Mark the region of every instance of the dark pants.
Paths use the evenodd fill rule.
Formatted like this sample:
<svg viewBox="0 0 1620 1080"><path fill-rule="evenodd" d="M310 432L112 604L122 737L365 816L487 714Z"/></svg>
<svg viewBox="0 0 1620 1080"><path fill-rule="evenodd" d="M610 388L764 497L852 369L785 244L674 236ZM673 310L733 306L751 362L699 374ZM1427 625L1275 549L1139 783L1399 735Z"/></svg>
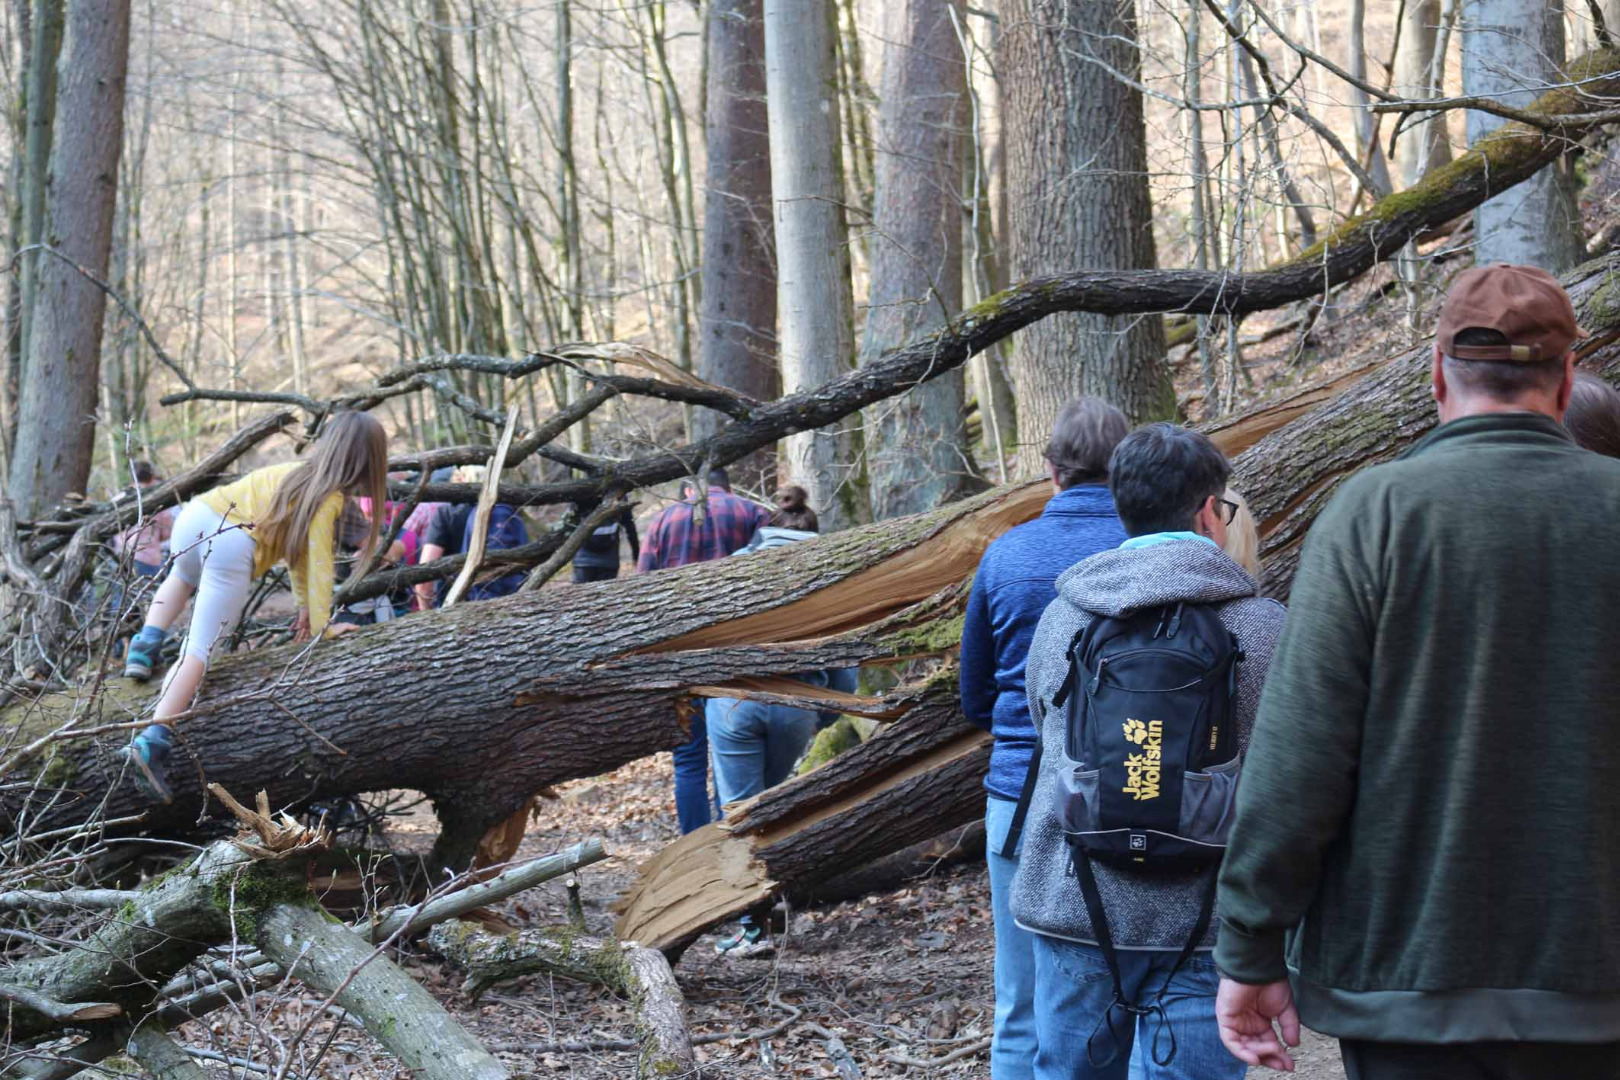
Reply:
<svg viewBox="0 0 1620 1080"><path fill-rule="evenodd" d="M617 578L619 569L617 565L609 567L603 566L589 566L575 564L573 568L573 583L586 583L613 580Z"/></svg>
<svg viewBox="0 0 1620 1080"><path fill-rule="evenodd" d="M1390 1043L1345 1039L1339 1044L1349 1080L1550 1080L1555 1077L1576 1080L1620 1080L1620 1043L1592 1044L1499 1041L1453 1044Z"/></svg>

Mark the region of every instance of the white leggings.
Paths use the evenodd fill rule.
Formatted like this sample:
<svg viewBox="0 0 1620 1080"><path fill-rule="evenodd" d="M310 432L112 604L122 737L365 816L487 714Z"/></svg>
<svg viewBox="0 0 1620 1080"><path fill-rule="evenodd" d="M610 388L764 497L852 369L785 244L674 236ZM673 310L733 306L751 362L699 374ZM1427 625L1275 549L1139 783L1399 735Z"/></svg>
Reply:
<svg viewBox="0 0 1620 1080"><path fill-rule="evenodd" d="M213 653L227 640L240 619L249 598L254 579L255 543L250 532L241 526L228 523L220 514L198 500L187 503L174 524L170 548L175 554L172 572L196 590L192 615L182 653L200 659L207 665Z"/></svg>

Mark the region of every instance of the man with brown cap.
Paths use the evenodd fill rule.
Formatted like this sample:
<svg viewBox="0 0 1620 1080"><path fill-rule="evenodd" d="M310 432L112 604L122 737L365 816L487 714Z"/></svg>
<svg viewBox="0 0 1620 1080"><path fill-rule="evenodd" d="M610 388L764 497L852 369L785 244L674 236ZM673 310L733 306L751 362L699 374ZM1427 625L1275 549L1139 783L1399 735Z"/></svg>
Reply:
<svg viewBox="0 0 1620 1080"><path fill-rule="evenodd" d="M1218 898L1219 1020L1227 1047L1248 1063L1290 1069L1300 1023L1338 1037L1349 1077L1620 1077L1620 617L1620 461L1578 449L1560 423L1571 394L1577 325L1568 296L1546 272L1500 263L1461 274L1442 308L1431 372L1440 425L1394 462L1364 470L1346 482L1309 532L1247 757Z"/></svg>

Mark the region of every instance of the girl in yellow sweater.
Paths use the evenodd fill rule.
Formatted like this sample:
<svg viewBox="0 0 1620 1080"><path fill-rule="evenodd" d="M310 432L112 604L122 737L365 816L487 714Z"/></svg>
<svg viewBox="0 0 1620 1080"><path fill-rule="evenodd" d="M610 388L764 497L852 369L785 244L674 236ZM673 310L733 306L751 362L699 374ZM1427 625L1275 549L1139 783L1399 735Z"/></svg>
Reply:
<svg viewBox="0 0 1620 1080"><path fill-rule="evenodd" d="M171 625L195 594L195 605L178 664L168 676L151 724L125 749L139 786L150 796L166 803L173 798L166 777L173 736L165 721L190 707L210 660L239 622L255 580L280 562L286 562L299 608L294 627L297 640L340 634L353 626L329 624L333 586L335 530L346 496L365 496L382 506L386 493L387 437L378 420L363 412L342 412L333 417L307 460L265 467L188 502L174 523L171 545L174 557L171 571L154 596L144 626L127 650L125 676L142 681L150 678ZM365 574L378 540L378 524L374 516L355 577Z"/></svg>

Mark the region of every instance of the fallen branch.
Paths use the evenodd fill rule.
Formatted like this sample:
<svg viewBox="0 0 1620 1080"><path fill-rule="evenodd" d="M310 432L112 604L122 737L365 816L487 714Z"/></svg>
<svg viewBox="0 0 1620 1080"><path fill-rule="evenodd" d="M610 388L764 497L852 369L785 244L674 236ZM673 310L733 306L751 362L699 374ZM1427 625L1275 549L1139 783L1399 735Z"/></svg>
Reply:
<svg viewBox="0 0 1620 1080"><path fill-rule="evenodd" d="M128 1049L130 1055L158 1080L211 1080L210 1074L194 1061L188 1051L177 1043L160 1024L154 1021L148 1021L135 1028L129 1038Z"/></svg>
<svg viewBox="0 0 1620 1080"><path fill-rule="evenodd" d="M116 1003L106 1002L87 1002L65 1003L23 986L0 983L0 1001L6 1001L17 1007L34 1012L58 1024L108 1019L122 1014L122 1007Z"/></svg>
<svg viewBox="0 0 1620 1080"><path fill-rule="evenodd" d="M638 1076L697 1075L693 1042L685 1017L684 1000L666 958L658 952L627 942L582 936L570 928L562 930L529 929L501 937L467 922L435 926L424 943L430 951L459 965L469 973L463 989L475 997L494 984L537 972L603 987L629 997L634 1008L637 1039L617 1048L638 1050Z"/></svg>

